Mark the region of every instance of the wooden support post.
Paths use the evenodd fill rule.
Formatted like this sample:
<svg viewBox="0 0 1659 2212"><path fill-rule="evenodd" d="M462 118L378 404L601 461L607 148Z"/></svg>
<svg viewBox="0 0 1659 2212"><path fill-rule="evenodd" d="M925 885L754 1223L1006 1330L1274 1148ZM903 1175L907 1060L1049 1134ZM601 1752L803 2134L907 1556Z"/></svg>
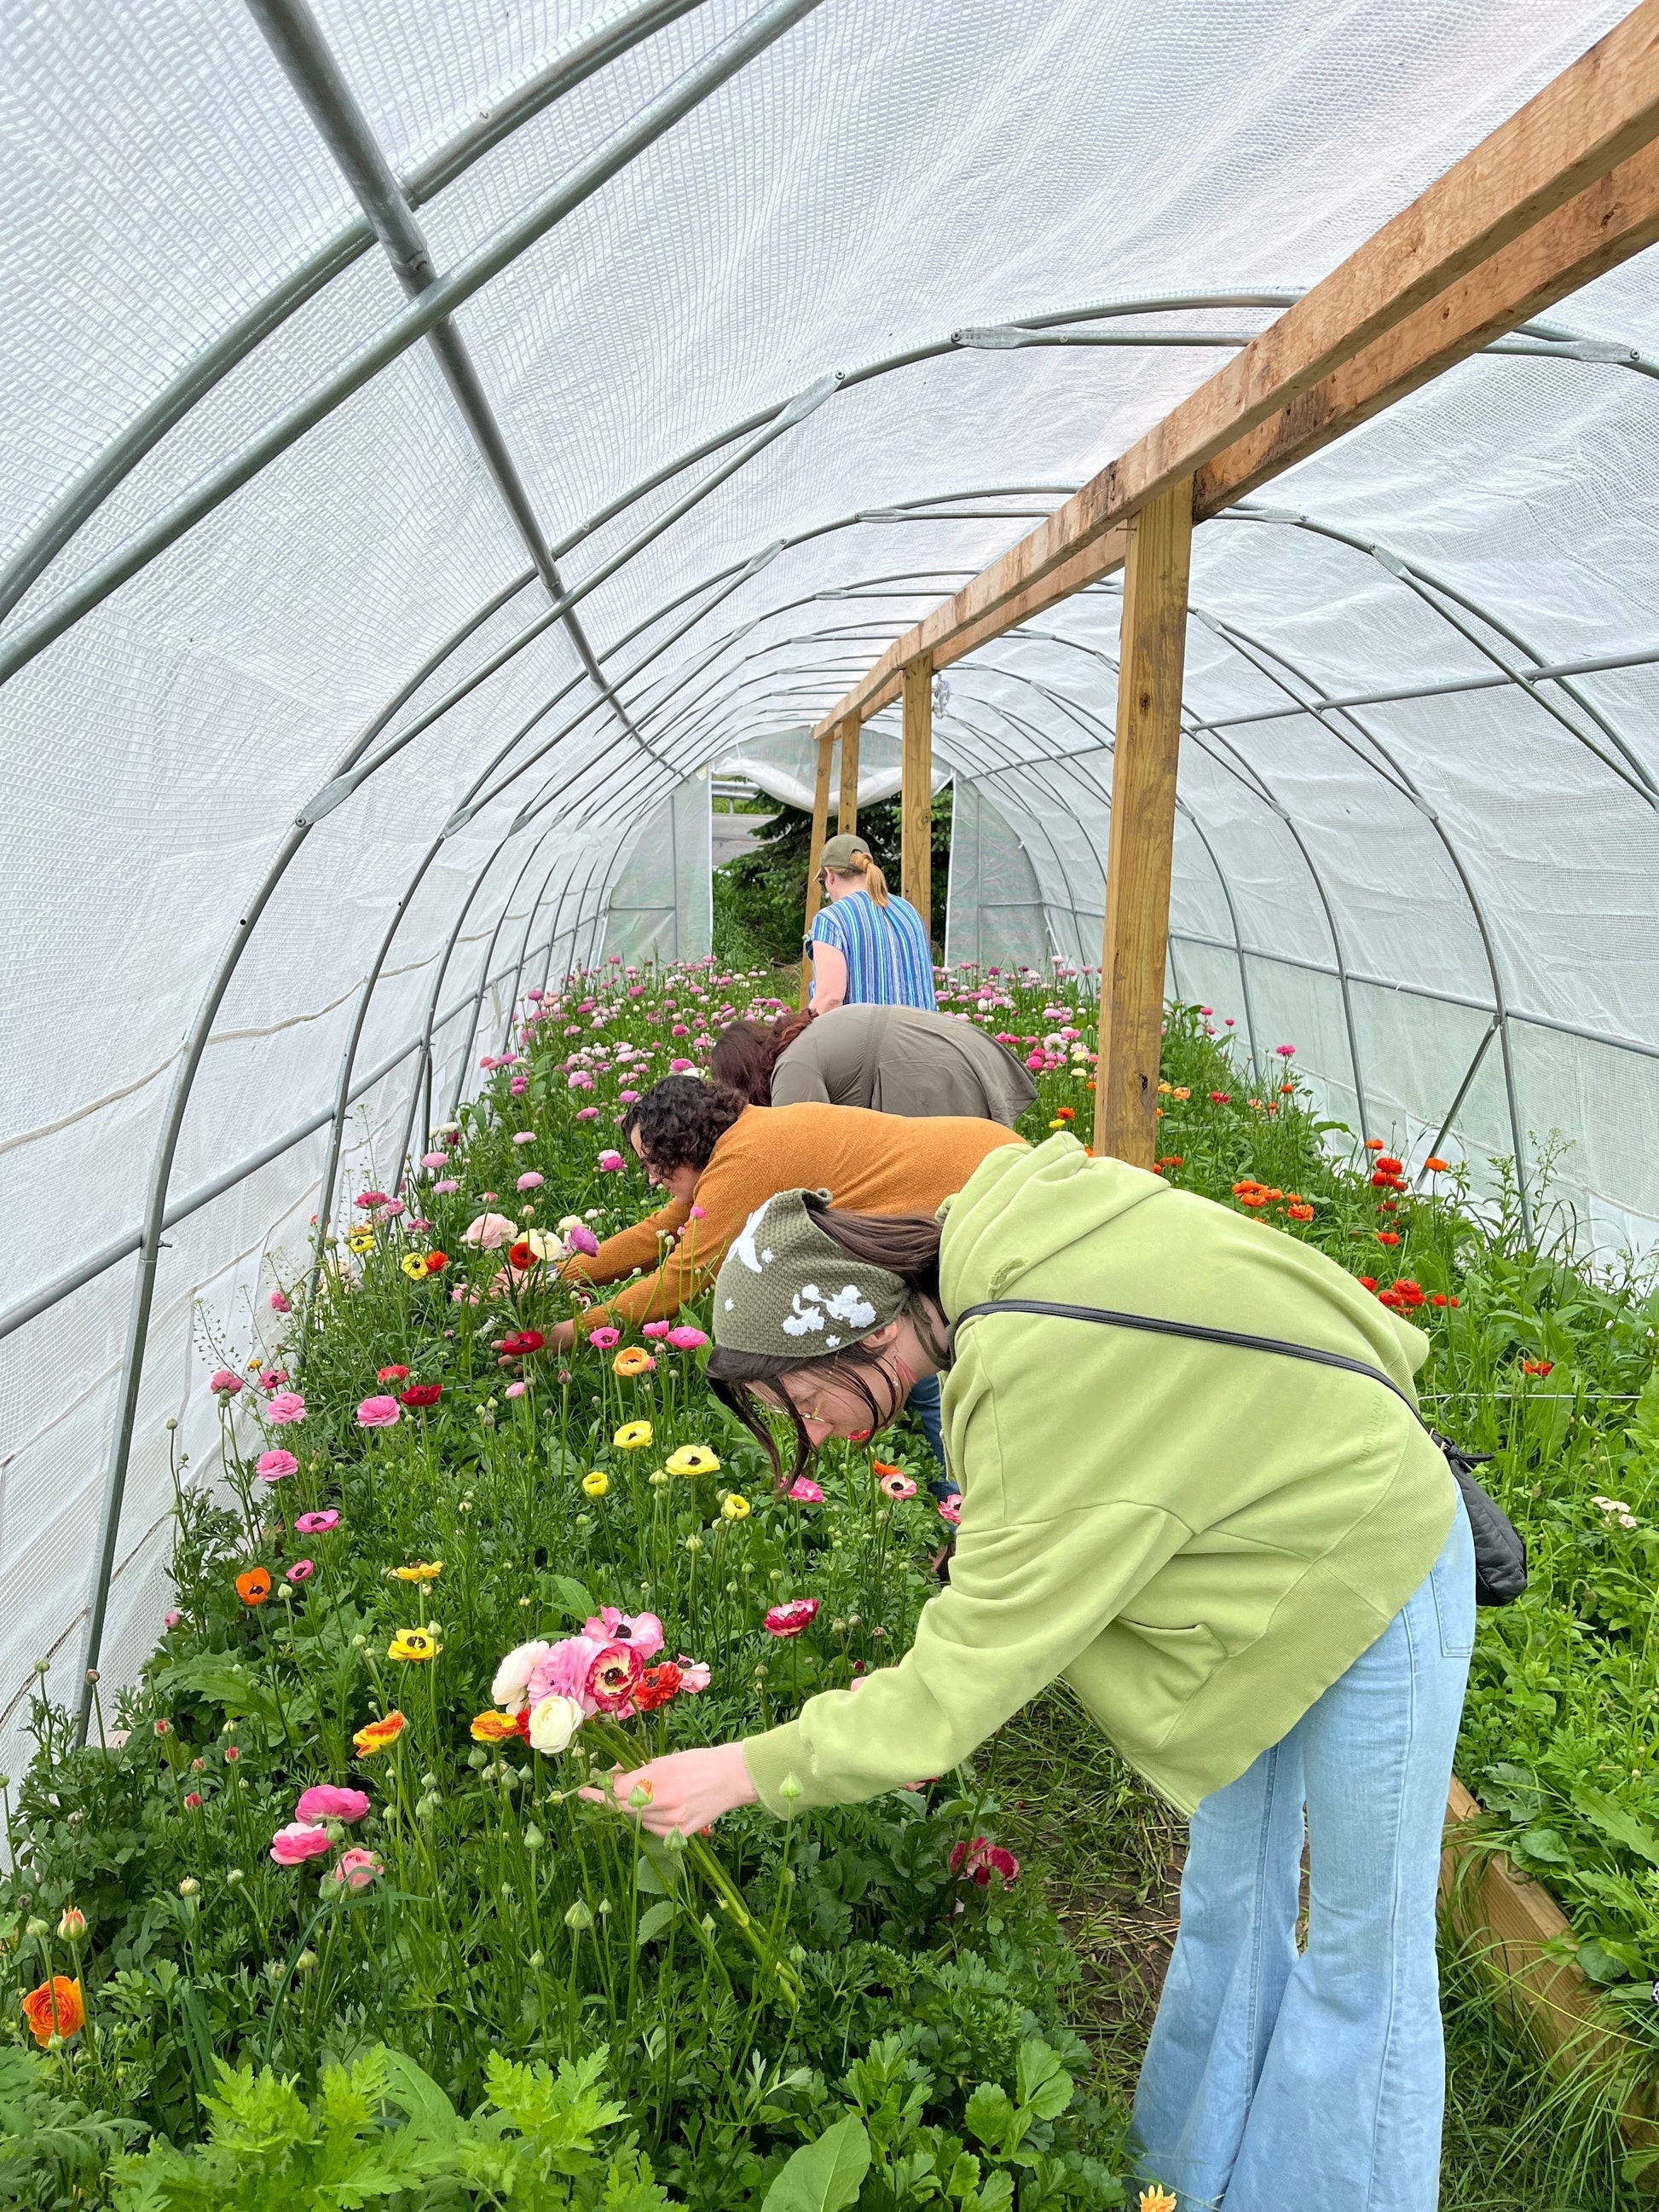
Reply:
<svg viewBox="0 0 1659 2212"><path fill-rule="evenodd" d="M858 793L861 719L856 710L842 718L839 725L841 759L836 830L838 834L848 834L857 831Z"/></svg>
<svg viewBox="0 0 1659 2212"><path fill-rule="evenodd" d="M932 775L932 700L933 662L926 653L905 666L902 675L902 721L901 817L902 835L901 894L917 911L931 935Z"/></svg>
<svg viewBox="0 0 1659 2212"><path fill-rule="evenodd" d="M829 735L817 739L817 757L805 915L805 933L808 935L821 902L821 892L817 880L826 836L834 738ZM811 975L811 953L803 951L799 1003L806 1006Z"/></svg>
<svg viewBox="0 0 1659 2212"><path fill-rule="evenodd" d="M1131 520L1125 570L1105 907L1094 1149L1148 1169L1157 1154L1156 1104L1161 1044L1192 524L1193 482L1184 477Z"/></svg>

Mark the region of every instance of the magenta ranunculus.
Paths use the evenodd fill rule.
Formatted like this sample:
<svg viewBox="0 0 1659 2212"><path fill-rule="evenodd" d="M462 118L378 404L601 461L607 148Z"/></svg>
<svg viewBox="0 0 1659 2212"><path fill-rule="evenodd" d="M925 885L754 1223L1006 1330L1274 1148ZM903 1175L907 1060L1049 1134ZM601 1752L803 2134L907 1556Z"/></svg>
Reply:
<svg viewBox="0 0 1659 2212"><path fill-rule="evenodd" d="M358 1425L366 1429L386 1427L396 1425L401 1418L401 1408L397 1399L390 1395L377 1395L368 1397L358 1405L356 1416Z"/></svg>
<svg viewBox="0 0 1659 2212"><path fill-rule="evenodd" d="M695 1327L682 1325L671 1328L665 1340L669 1346L678 1351L691 1351L702 1348L707 1345L708 1339L703 1332Z"/></svg>
<svg viewBox="0 0 1659 2212"><path fill-rule="evenodd" d="M289 1314L291 1310L290 1301L279 1287L270 1292L269 1302L270 1309L280 1315Z"/></svg>
<svg viewBox="0 0 1659 2212"><path fill-rule="evenodd" d="M260 1455L256 1462L256 1472L265 1482L274 1484L298 1472L299 1462L295 1455L284 1449L273 1449Z"/></svg>
<svg viewBox="0 0 1659 2212"><path fill-rule="evenodd" d="M212 1395L225 1398L233 1397L240 1392L244 1386L241 1377L228 1370L216 1370L210 1378L208 1387Z"/></svg>
<svg viewBox="0 0 1659 2212"><path fill-rule="evenodd" d="M320 1826L296 1820L279 1829L273 1837L270 1850L270 1856L277 1864L289 1867L300 1865L311 1859L329 1853L332 1846L325 1829Z"/></svg>
<svg viewBox="0 0 1659 2212"><path fill-rule="evenodd" d="M988 1887L994 1873L1004 1885L1010 1885L1019 1877L1019 1861L1005 1848L994 1845L985 1836L978 1836L970 1843L958 1842L949 1855L949 1869L953 1875L966 1875L981 1887Z"/></svg>
<svg viewBox="0 0 1659 2212"><path fill-rule="evenodd" d="M365 1818L370 1808L370 1799L365 1792L353 1788L324 1784L310 1787L300 1796L295 1809L295 1820L303 1823L318 1823L331 1819L352 1825Z"/></svg>
<svg viewBox="0 0 1659 2212"><path fill-rule="evenodd" d="M611 1350L620 1340L621 1332L614 1327L600 1326L589 1332L589 1341L594 1349L600 1351Z"/></svg>
<svg viewBox="0 0 1659 2212"><path fill-rule="evenodd" d="M341 1516L337 1509L327 1509L301 1515L295 1519L295 1527L299 1533L308 1534L325 1533L337 1527Z"/></svg>
<svg viewBox="0 0 1659 2212"><path fill-rule="evenodd" d="M641 1095L638 1091L629 1088L623 1088L617 1093L619 1103L628 1105L637 1102Z"/></svg>
<svg viewBox="0 0 1659 2212"><path fill-rule="evenodd" d="M607 1606L584 1622L583 1635L599 1643L622 1642L629 1643L643 1659L649 1659L663 1648L665 1636L661 1621L654 1613L646 1612L629 1617L614 1607Z"/></svg>
<svg viewBox="0 0 1659 2212"><path fill-rule="evenodd" d="M547 1696L557 1694L582 1702L589 1668L605 1645L583 1635L562 1638L544 1651L528 1677L522 1693L522 1704L532 1710ZM590 1714L597 1708L584 1703L584 1711Z"/></svg>
<svg viewBox="0 0 1659 2212"><path fill-rule="evenodd" d="M795 1480L787 1493L788 1498L797 1503L815 1504L823 1502L823 1493L820 1486L808 1477L801 1476Z"/></svg>
<svg viewBox="0 0 1659 2212"><path fill-rule="evenodd" d="M599 1107L590 1105L579 1109L574 1118L579 1122L594 1121L599 1118Z"/></svg>
<svg viewBox="0 0 1659 2212"><path fill-rule="evenodd" d="M531 1170L517 1178L516 1188L521 1193L533 1190L542 1186L544 1177L538 1172Z"/></svg>
<svg viewBox="0 0 1659 2212"><path fill-rule="evenodd" d="M642 1656L632 1644L617 1641L603 1645L591 1663L580 1699L586 1711L595 1711L625 1718L633 1713L635 1692L646 1668Z"/></svg>
<svg viewBox="0 0 1659 2212"><path fill-rule="evenodd" d="M264 1408L264 1419L273 1425L284 1425L302 1421L306 1416L306 1401L302 1395L294 1390L282 1389L277 1391L268 1400Z"/></svg>
<svg viewBox="0 0 1659 2212"><path fill-rule="evenodd" d="M659 1340L668 1335L672 1324L663 1319L646 1322L642 1328L642 1334L648 1339Z"/></svg>
<svg viewBox="0 0 1659 2212"><path fill-rule="evenodd" d="M599 1249L599 1240L592 1231L584 1224L577 1223L563 1232L565 1243L573 1253L590 1257L596 1255Z"/></svg>
<svg viewBox="0 0 1659 2212"><path fill-rule="evenodd" d="M613 1150L605 1150L599 1154L596 1163L598 1169L603 1172L616 1172L623 1170L624 1163L622 1154Z"/></svg>
<svg viewBox="0 0 1659 2212"><path fill-rule="evenodd" d="M315 1571L315 1563L307 1558L297 1561L286 1571L285 1578L289 1583L297 1586L309 1579Z"/></svg>
<svg viewBox="0 0 1659 2212"><path fill-rule="evenodd" d="M804 1598L783 1602L769 1609L763 1619L766 1632L775 1637L787 1638L799 1635L811 1623L819 1610L820 1600Z"/></svg>

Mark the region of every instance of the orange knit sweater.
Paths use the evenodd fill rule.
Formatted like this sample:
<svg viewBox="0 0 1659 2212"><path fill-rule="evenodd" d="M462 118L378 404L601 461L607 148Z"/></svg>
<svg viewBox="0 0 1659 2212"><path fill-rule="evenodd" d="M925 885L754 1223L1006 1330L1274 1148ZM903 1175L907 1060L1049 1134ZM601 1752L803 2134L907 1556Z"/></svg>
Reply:
<svg viewBox="0 0 1659 2212"><path fill-rule="evenodd" d="M601 1243L596 1256L569 1261L562 1271L567 1279L606 1284L648 1267L646 1278L579 1317L579 1332L613 1320L635 1322L672 1316L700 1293L752 1212L777 1193L793 1188L828 1189L836 1207L877 1214L933 1213L995 1149L1024 1140L1000 1124L975 1118L898 1116L818 1103L777 1108L749 1107L718 1141L697 1185L694 1202L702 1218L693 1221L690 1208L677 1200Z"/></svg>

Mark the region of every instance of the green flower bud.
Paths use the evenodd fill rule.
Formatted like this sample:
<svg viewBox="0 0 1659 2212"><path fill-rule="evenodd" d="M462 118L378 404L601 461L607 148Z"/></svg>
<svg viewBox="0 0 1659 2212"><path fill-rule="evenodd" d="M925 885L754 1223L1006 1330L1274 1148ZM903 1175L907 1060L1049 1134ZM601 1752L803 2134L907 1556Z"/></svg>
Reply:
<svg viewBox="0 0 1659 2212"><path fill-rule="evenodd" d="M574 1930L580 1932L592 1928L594 1923L594 1915L584 1899L578 1899L568 1908L564 1916L565 1924Z"/></svg>
<svg viewBox="0 0 1659 2212"><path fill-rule="evenodd" d="M538 1851L544 1845L545 1839L542 1831L532 1824L525 1829L523 1838L525 1848L532 1853Z"/></svg>

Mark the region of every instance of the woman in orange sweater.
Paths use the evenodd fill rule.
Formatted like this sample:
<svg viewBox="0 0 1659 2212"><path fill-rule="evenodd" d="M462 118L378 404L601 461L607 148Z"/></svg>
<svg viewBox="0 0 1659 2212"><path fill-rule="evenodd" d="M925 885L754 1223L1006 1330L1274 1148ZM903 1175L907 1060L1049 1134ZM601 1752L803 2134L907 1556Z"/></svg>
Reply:
<svg viewBox="0 0 1659 2212"><path fill-rule="evenodd" d="M997 1122L948 1116L912 1118L815 1103L774 1108L757 1106L697 1076L663 1078L630 1109L623 1125L624 1137L670 1201L647 1218L601 1243L596 1255L569 1259L560 1270L566 1279L605 1285L649 1269L615 1297L549 1334L551 1346L564 1350L575 1334L611 1322L671 1317L707 1288L731 1243L755 1211L781 1190L827 1188L841 1210L876 1214L933 1213L995 1149L1024 1141ZM943 1468L937 1377L911 1404Z"/></svg>

